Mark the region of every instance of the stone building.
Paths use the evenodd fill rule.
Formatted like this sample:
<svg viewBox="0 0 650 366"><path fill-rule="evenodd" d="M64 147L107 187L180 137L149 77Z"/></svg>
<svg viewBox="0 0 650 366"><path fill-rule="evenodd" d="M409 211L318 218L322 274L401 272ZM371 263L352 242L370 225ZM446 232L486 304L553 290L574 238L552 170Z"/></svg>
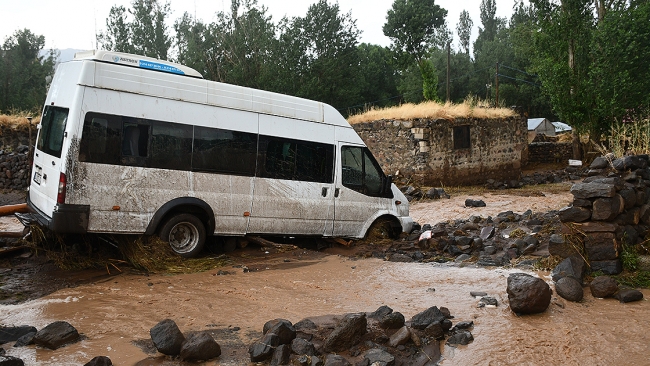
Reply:
<svg viewBox="0 0 650 366"><path fill-rule="evenodd" d="M500 180L518 179L521 174L521 168L525 163L525 153L527 146L527 121L523 116L495 119L458 118L453 120L437 119L391 120L382 120L352 125L368 146L387 174L394 174L399 171L401 175L412 178L417 183L429 186L483 184L489 179Z"/></svg>

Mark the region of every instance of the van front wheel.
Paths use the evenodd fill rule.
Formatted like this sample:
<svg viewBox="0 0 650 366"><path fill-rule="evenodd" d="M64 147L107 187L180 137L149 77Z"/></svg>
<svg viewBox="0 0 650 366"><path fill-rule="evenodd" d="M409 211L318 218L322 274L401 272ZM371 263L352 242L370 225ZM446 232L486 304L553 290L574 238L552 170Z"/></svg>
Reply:
<svg viewBox="0 0 650 366"><path fill-rule="evenodd" d="M196 216L189 214L179 214L169 219L162 227L160 234L161 239L168 242L172 250L177 254L183 257L188 258L194 257L200 253L204 245L206 236L204 224Z"/></svg>

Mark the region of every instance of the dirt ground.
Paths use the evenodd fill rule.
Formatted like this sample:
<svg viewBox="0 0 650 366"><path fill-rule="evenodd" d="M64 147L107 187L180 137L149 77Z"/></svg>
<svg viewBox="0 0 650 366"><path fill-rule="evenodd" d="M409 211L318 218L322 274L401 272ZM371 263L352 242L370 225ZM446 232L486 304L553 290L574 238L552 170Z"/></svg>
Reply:
<svg viewBox="0 0 650 366"><path fill-rule="evenodd" d="M614 300L593 299L587 289L582 303L571 303L555 298L546 313L527 317L517 317L508 309L505 282L508 274L519 269L462 268L454 264L386 262L380 259L358 259L373 250L371 245L356 243L347 246L312 240L270 249L253 244L226 254L229 260L223 267L192 274L145 273L120 265L121 272L110 267L79 271L65 271L58 269L40 253L27 249L0 255L0 323L7 325L29 324L40 328L56 320L67 320L86 337L82 342L53 351L30 347L16 349L6 346L8 354L24 359L28 365L82 365L94 356L107 355L118 365L174 365L183 364L152 351L147 331L160 320L171 317L183 331L209 330L222 346L222 357L205 365L247 365L247 345L260 335L261 326L269 319L285 318L295 323L304 318L352 312L370 312L385 304L403 313L407 319L432 305L448 307L456 321L473 320L475 341L467 346L443 347L443 365L515 365L547 363L572 365L593 364L644 364L649 349L645 338L645 321L650 315L648 301L622 305ZM450 192L452 198L411 203L411 216L421 224L467 218L471 215L494 216L503 211L523 212L529 209L538 212L561 209L571 200L567 184L538 189ZM485 291L499 300L497 309L477 308L477 300L469 295L469 291ZM482 208L464 208L465 198L482 199L487 205ZM208 247L206 257L224 258L218 248ZM549 282L548 273L537 273ZM643 289L646 299L650 293Z"/></svg>

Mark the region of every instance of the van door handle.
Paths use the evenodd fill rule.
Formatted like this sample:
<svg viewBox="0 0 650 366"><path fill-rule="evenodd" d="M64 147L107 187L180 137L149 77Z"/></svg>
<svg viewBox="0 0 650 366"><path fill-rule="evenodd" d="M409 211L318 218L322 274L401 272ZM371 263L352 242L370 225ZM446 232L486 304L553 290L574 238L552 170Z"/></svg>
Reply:
<svg viewBox="0 0 650 366"><path fill-rule="evenodd" d="M328 192L328 188L327 187L323 187L322 190L322 196L325 197L326 197Z"/></svg>
<svg viewBox="0 0 650 366"><path fill-rule="evenodd" d="M335 198L339 197L340 188L335 188L334 196Z"/></svg>
<svg viewBox="0 0 650 366"><path fill-rule="evenodd" d="M55 162L53 161L51 162L52 166L55 166Z"/></svg>

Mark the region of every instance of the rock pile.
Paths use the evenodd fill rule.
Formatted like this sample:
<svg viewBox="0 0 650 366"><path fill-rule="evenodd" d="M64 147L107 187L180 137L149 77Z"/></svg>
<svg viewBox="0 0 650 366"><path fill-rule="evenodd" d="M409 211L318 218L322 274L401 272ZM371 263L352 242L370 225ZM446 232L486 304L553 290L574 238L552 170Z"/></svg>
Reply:
<svg viewBox="0 0 650 366"><path fill-rule="evenodd" d="M417 227L405 240L396 242L384 252L373 252L373 256L397 262L415 262L446 261L452 258L458 262L462 262L472 258L478 259L477 264L484 266L501 266L510 264L511 260L533 253L546 247L549 240L548 235L541 232L550 232L560 228L556 210L546 213L534 213L529 210L521 214L510 211L501 212L495 217L470 216L468 220L456 220L448 222L441 222L434 225L426 224L421 227ZM480 204L475 200L471 200L471 205Z"/></svg>
<svg viewBox="0 0 650 366"><path fill-rule="evenodd" d="M173 320L169 319L165 319L150 329L150 335L154 345L160 353L170 356L180 356L180 360L191 361L203 361L213 359L221 355L221 347L208 332L194 332L184 335Z"/></svg>
<svg viewBox="0 0 650 366"><path fill-rule="evenodd" d="M648 165L648 155L637 155L615 159L611 156L599 157L591 164L588 177L581 182L573 185L571 192L574 197L572 205L559 210L560 220L564 223L563 234L573 234L574 242L563 242L559 240L548 248L550 253L566 258L584 249L592 270L601 271L606 274L616 274L622 271L620 256L624 244L632 246L642 242L650 230L650 169Z"/></svg>
<svg viewBox="0 0 650 366"><path fill-rule="evenodd" d="M302 320L294 324L285 319L270 320L264 325L262 337L250 345L249 352L251 362L268 362L272 365L323 365L327 366L350 365L394 365L398 364L419 365L433 365L441 359L440 344L446 339L446 346L468 345L473 339L471 332L473 322L458 322L454 327L451 320L453 318L447 308L433 306L414 316L407 322L403 315L384 305L371 313L354 313L335 318L323 317Z"/></svg>

